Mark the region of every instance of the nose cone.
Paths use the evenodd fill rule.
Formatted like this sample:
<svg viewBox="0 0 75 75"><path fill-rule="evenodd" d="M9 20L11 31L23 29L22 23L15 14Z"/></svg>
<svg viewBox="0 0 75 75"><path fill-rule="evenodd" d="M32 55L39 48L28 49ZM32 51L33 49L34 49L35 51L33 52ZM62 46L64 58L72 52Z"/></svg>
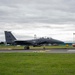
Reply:
<svg viewBox="0 0 75 75"><path fill-rule="evenodd" d="M47 40L49 41L48 42L60 44L61 44L65 43L62 41L51 38Z"/></svg>

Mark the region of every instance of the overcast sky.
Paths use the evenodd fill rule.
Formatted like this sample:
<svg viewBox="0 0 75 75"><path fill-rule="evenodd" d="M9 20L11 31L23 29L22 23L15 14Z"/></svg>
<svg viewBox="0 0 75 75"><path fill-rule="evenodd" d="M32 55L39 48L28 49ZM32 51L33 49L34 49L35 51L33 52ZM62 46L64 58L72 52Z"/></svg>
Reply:
<svg viewBox="0 0 75 75"><path fill-rule="evenodd" d="M0 0L0 41L4 41L5 39L4 35L4 31L12 31L12 32L18 40L19 39L30 39L34 38L35 33L38 39L39 36L40 37L51 37L56 39L61 40L65 42L73 42L73 33L75 33L75 0Z"/></svg>

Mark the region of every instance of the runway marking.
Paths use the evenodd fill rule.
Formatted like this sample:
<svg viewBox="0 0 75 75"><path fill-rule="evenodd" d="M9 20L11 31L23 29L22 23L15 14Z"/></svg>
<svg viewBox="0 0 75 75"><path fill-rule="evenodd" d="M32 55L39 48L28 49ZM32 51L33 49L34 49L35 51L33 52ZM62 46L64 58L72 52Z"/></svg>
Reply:
<svg viewBox="0 0 75 75"><path fill-rule="evenodd" d="M39 50L41 51L32 51L35 52L47 52L45 51Z"/></svg>
<svg viewBox="0 0 75 75"><path fill-rule="evenodd" d="M47 52L52 50L45 50Z"/></svg>
<svg viewBox="0 0 75 75"><path fill-rule="evenodd" d="M75 52L75 50L67 50L70 52Z"/></svg>

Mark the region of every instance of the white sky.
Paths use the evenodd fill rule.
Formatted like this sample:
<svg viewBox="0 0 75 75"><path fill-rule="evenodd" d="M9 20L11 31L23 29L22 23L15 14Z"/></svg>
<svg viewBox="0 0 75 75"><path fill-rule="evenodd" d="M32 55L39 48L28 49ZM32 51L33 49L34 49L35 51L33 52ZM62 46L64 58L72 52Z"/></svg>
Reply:
<svg viewBox="0 0 75 75"><path fill-rule="evenodd" d="M73 42L73 33L75 33L75 0L0 0L0 41L4 41L5 40L4 35L4 31L12 31L12 32L18 40L19 39L30 39L34 38L34 34L36 34L37 37L51 37L56 39L61 40L65 42Z"/></svg>

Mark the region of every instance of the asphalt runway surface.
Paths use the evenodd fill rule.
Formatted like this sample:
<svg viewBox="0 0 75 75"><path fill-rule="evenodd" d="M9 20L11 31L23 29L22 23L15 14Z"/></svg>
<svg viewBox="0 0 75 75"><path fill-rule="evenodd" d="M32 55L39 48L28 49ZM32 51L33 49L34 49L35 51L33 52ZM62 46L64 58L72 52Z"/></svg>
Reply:
<svg viewBox="0 0 75 75"><path fill-rule="evenodd" d="M0 50L0 53L75 53L75 49L60 49L62 50L58 49L60 50L56 49L52 49L54 50Z"/></svg>

